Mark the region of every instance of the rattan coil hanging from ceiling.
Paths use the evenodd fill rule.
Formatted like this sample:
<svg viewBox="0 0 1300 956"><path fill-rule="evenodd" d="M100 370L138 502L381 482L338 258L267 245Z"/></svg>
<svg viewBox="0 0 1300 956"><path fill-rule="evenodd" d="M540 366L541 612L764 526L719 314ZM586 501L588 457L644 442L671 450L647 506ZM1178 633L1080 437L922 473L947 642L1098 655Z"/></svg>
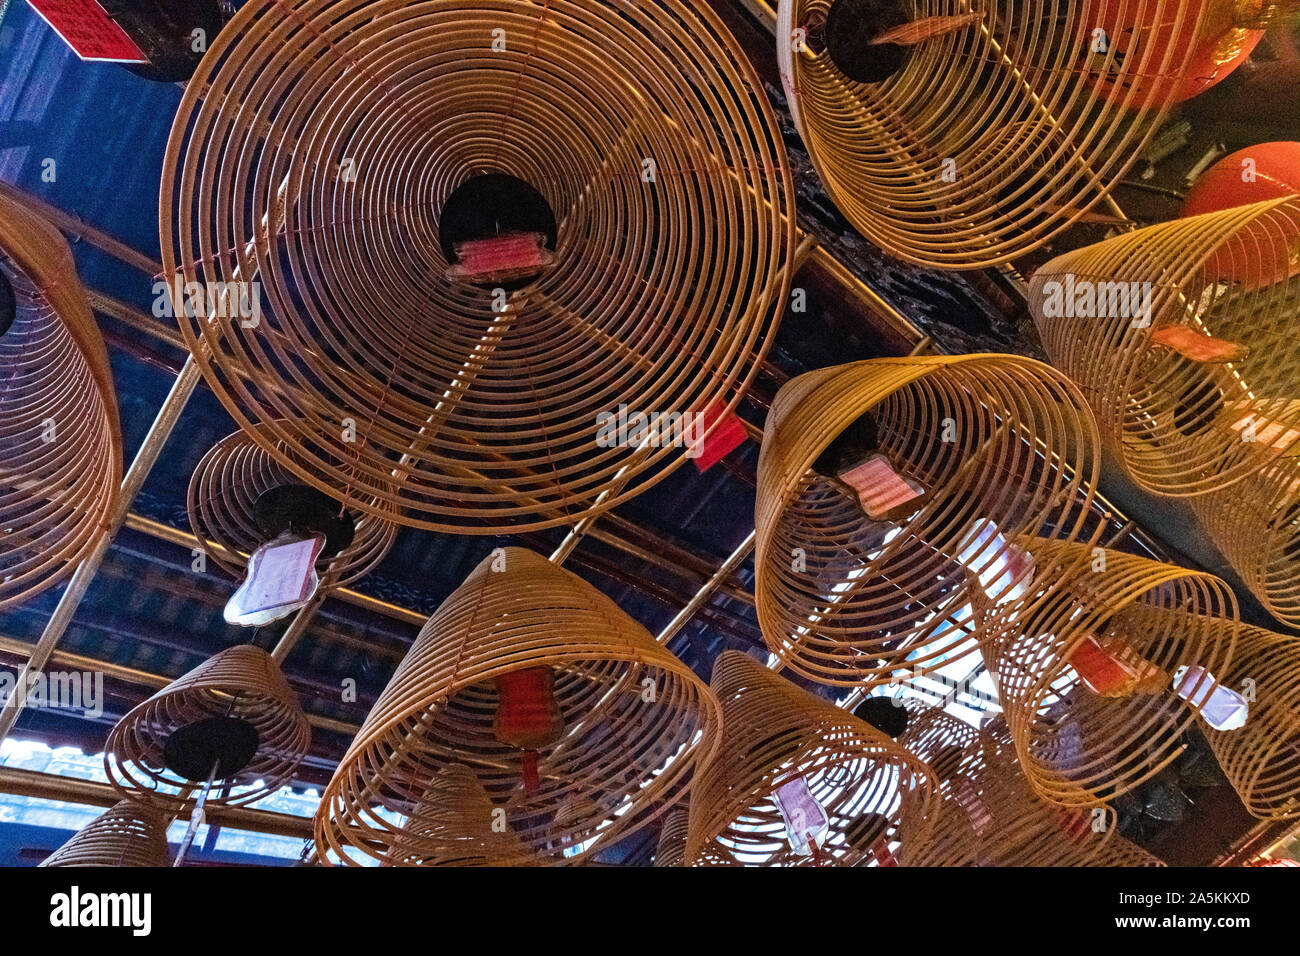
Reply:
<svg viewBox="0 0 1300 956"><path fill-rule="evenodd" d="M901 818L930 822L937 807L937 782L929 767L877 730L846 711L790 683L741 652L727 650L716 659L710 686L722 705L722 744L715 759L700 769L691 797L686 859L690 865L837 866L895 865ZM774 793L800 779L829 819L826 835L816 853L798 854L786 837L787 828ZM929 840L928 828L920 827L908 835L921 843Z"/></svg>
<svg viewBox="0 0 1300 956"><path fill-rule="evenodd" d="M105 533L122 476L122 437L108 355L78 276L70 249L57 230L7 192L0 192L0 381L0 521L0 609L16 606L62 581Z"/></svg>
<svg viewBox="0 0 1300 956"><path fill-rule="evenodd" d="M237 577L243 574L249 555L272 536L258 520L258 502L262 495L295 485L298 480L244 432L233 433L214 445L196 467L188 489L189 524L199 542L210 542L216 546L208 549L208 557ZM323 587L347 586L363 576L385 558L396 536L397 525L366 513L356 518L350 543L336 554L325 556L318 562ZM343 490L337 488L331 498L343 498Z"/></svg>
<svg viewBox="0 0 1300 956"><path fill-rule="evenodd" d="M368 716L325 791L315 827L320 857L333 862L352 862L349 851L382 856L400 842L403 853L439 858L449 853L436 830L413 828L410 820L432 779L456 763L470 769L521 844L542 862L580 862L613 838L646 824L683 795L693 770L717 748L718 705L700 678L605 596L575 575L524 549L504 548L490 554L432 616ZM500 735L507 685L540 673L552 684L546 703L555 709L554 736L532 747L537 779L529 786L526 751Z"/></svg>
<svg viewBox="0 0 1300 956"><path fill-rule="evenodd" d="M268 453L304 481L349 490L349 507L426 529L481 534L563 525L631 498L683 461L682 445L715 425L746 386L766 346L766 328L786 304L794 231L791 175L775 117L743 51L702 0L586 0L390 3L373 0L252 0L215 40L183 97L166 154L161 215L164 273L210 291L257 277L264 313L251 321L213 291L213 310L179 318L183 337L224 406ZM480 227L499 240L522 209L533 219L551 262L536 276L488 287L451 274L464 263L454 240ZM625 434L602 434L601 426L622 411L633 418ZM636 413L658 416L659 429L639 429Z"/></svg>
<svg viewBox="0 0 1300 956"><path fill-rule="evenodd" d="M1200 708L1232 662L1238 630L1236 599L1228 585L1213 576L1119 552L1093 549L1087 565L1077 559L1088 548L1068 542L1020 539L1040 567L1056 570L1044 578L1043 594L1014 617L1002 616L986 629L983 649L1025 777L1043 798L1065 806L1092 807L1153 778L1182 752L1182 736L1197 723ZM1182 668L1197 668L1183 684Z"/></svg>
<svg viewBox="0 0 1300 956"><path fill-rule="evenodd" d="M1074 223L1085 221L1123 176L1174 103L1209 86L1243 62L1264 34L1233 0L999 0L780 0L776 42L783 82L797 128L826 189L847 219L866 237L899 259L937 267L980 268L1006 262L1038 247Z"/></svg>
<svg viewBox="0 0 1300 956"><path fill-rule="evenodd" d="M768 646L791 669L819 682L843 685L886 684L898 668L932 666L976 650L978 635L968 612L972 595L987 591L1009 608L1034 578L1007 543L1011 536L1025 532L1073 538L1083 534L1098 464L1096 426L1080 392L1065 376L1038 362L1007 355L872 360L806 373L783 386L772 406L759 461L756 512L757 613ZM867 443L889 460L898 477L916 483L922 494L889 520L874 520L820 462L846 435L860 434L869 419ZM979 528L998 530L1005 540L968 547Z"/></svg>
<svg viewBox="0 0 1300 956"><path fill-rule="evenodd" d="M124 799L89 823L39 865L47 867L166 867L171 865L166 838L166 824L161 811Z"/></svg>
<svg viewBox="0 0 1300 956"><path fill-rule="evenodd" d="M237 645L218 653L131 710L114 726L105 745L105 767L110 784L126 798L175 812L193 800L215 768L214 790L207 800L237 807L258 800L285 785L307 752L311 736L307 719L274 659L265 651L250 645Z"/></svg>

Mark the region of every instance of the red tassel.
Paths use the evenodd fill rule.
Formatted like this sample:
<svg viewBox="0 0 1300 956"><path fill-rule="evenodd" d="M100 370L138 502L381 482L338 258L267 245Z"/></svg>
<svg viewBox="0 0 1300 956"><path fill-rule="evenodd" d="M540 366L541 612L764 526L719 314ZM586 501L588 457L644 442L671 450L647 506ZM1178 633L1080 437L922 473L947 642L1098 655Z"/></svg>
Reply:
<svg viewBox="0 0 1300 956"><path fill-rule="evenodd" d="M537 790L540 785L540 779L538 765L538 752L526 749L523 753L522 770L522 779L525 792L531 793Z"/></svg>

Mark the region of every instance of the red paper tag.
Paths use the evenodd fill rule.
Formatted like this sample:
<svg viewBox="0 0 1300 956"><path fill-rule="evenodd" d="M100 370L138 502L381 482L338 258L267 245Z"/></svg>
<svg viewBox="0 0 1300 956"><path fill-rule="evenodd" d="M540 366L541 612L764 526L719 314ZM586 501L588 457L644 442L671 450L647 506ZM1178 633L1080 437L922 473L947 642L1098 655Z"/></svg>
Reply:
<svg viewBox="0 0 1300 956"><path fill-rule="evenodd" d="M27 0L33 9L41 16L83 61L134 63L147 63L148 59L131 38L94 0Z"/></svg>
<svg viewBox="0 0 1300 956"><path fill-rule="evenodd" d="M455 249L459 262L448 270L450 275L481 281L503 281L532 274L553 262L554 258L544 247L545 236L535 233L515 233L478 240L470 240L459 243Z"/></svg>
<svg viewBox="0 0 1300 956"><path fill-rule="evenodd" d="M1143 685L1159 677L1160 671L1148 661L1143 660L1122 640L1113 638L1104 645L1090 634L1071 653L1070 662L1081 680L1093 693L1103 697L1127 696Z"/></svg>
<svg viewBox="0 0 1300 956"><path fill-rule="evenodd" d="M982 836L993 822L993 818L969 778L962 777L955 790L955 798L968 817L977 835Z"/></svg>
<svg viewBox="0 0 1300 956"><path fill-rule="evenodd" d="M1156 329L1152 334L1151 340L1156 344L1170 348L1186 358L1199 363L1216 364L1241 361L1248 353L1248 349L1241 345L1200 333L1185 325L1174 325Z"/></svg>
<svg viewBox="0 0 1300 956"><path fill-rule="evenodd" d="M1056 806L1053 810L1068 839L1073 843L1081 844L1091 830L1089 815L1082 811L1070 811Z"/></svg>
<svg viewBox="0 0 1300 956"><path fill-rule="evenodd" d="M689 446L688 455L692 457L699 472L703 473L723 459L746 441L749 435L741 419L733 412L729 412L715 430L703 440L702 446L697 441ZM703 411L698 433L707 432L719 418L725 406L721 401L714 401Z"/></svg>

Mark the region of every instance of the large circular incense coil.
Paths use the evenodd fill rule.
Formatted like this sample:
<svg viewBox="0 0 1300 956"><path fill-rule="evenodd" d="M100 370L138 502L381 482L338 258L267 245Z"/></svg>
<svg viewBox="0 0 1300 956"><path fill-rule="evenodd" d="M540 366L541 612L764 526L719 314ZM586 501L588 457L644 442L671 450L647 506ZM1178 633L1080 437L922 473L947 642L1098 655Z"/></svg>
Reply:
<svg viewBox="0 0 1300 956"><path fill-rule="evenodd" d="M786 303L795 230L790 172L774 114L742 49L702 0L549 0L439 0L414 5L363 0L253 0L218 36L183 97L166 154L161 215L164 273L215 302L220 320L180 316L183 337L225 408L269 454L304 481L350 490L349 507L424 529L482 534L561 526L626 501L683 462L683 445L726 422L717 412L733 406L766 349L766 329ZM551 265L518 288L484 287L449 274L448 235L488 177L554 226L544 236ZM624 434L602 434L601 423L621 412L664 416L652 438L633 421ZM250 295L219 295L230 283L256 275L265 310L253 321ZM342 434L345 445L322 447L318 436Z"/></svg>
<svg viewBox="0 0 1300 956"><path fill-rule="evenodd" d="M1236 0L1043 0L1030 4L1005 0L978 4L956 0L780 0L776 33L782 79L796 126L827 191L850 223L875 244L905 261L946 268L986 268L1025 254L1085 218L1116 186L1176 100L1197 89L1191 81L1231 68L1262 34L1236 25ZM872 45L912 21L912 38Z"/></svg>
<svg viewBox="0 0 1300 956"><path fill-rule="evenodd" d="M685 855L689 829L689 812L687 808L677 806L664 815L653 861L653 867L685 867Z"/></svg>
<svg viewBox="0 0 1300 956"><path fill-rule="evenodd" d="M1001 616L987 625L982 651L995 682L1020 765L1034 790L1050 802L1072 807L1090 807L1128 791L1156 775L1181 754L1183 735L1196 724L1206 696L1232 663L1238 629L1236 599L1228 585L1212 576L1114 551L1092 550L1091 562L1081 565L1077 555L1090 549L1069 542L1020 540L1046 573L1040 595L1014 616ZM1186 695L1175 694L1181 669L1196 667L1204 672L1185 686Z"/></svg>
<svg viewBox="0 0 1300 956"><path fill-rule="evenodd" d="M316 823L316 842L323 861L353 863L356 852L382 857L389 848L414 839L406 819L423 799L430 782L454 763L469 767L522 845L543 862L580 862L615 837L643 826L682 795L693 770L716 749L720 709L704 683L616 605L580 578L528 551L506 547L488 556L429 620L364 723L324 792ZM539 671L549 674L562 730L557 739L534 749L537 779L531 789L526 780L528 753L496 736L504 699L500 681ZM443 853L422 833L421 853Z"/></svg>
<svg viewBox="0 0 1300 956"><path fill-rule="evenodd" d="M243 575L250 554L270 539L256 519L256 503L268 491L297 483L297 479L244 432L236 432L214 445L196 467L189 486L188 507L190 527L200 542L212 542L207 553L217 564L237 577ZM367 513L355 520L355 532L350 543L335 555L323 555L317 564L324 586L344 586L358 580L382 561L393 544L398 526ZM336 488L332 497L342 499L344 491Z"/></svg>
<svg viewBox="0 0 1300 956"><path fill-rule="evenodd" d="M171 867L166 837L166 822L161 811L124 799L89 823L39 865L45 867Z"/></svg>
<svg viewBox="0 0 1300 956"><path fill-rule="evenodd" d="M1101 805L1070 810L1048 804L1031 790L1017 765L1013 748L991 735L941 710L908 701L909 725L897 741L930 766L939 781L940 804L936 823L904 817L899 859L906 866L1103 866L1109 844L1117 838L1115 812ZM932 837L925 841L910 839L912 827L932 825Z"/></svg>
<svg viewBox="0 0 1300 956"><path fill-rule="evenodd" d="M1292 196L1154 225L1057 257L1034 274L1028 298L1051 361L1077 380L1098 414L1101 429L1135 483L1150 491L1170 496L1196 496L1227 488L1262 471L1276 459L1300 456L1300 199Z"/></svg>
<svg viewBox="0 0 1300 956"><path fill-rule="evenodd" d="M992 522L1005 537L1031 532L1074 537L1082 532L1096 475L1098 439L1092 417L1076 387L1053 369L1032 360L1006 354L871 360L807 373L784 385L771 407L759 462L756 510L756 596L759 621L768 646L791 669L815 681L838 685L886 684L898 668L932 666L976 650L978 636L969 618L969 600L988 587L994 599L1012 607L1030 579L1021 573L997 576L998 562L1015 558L1005 543L969 554L965 565L956 559L977 521ZM893 521L872 520L843 485L811 470L824 451L866 413L873 417L879 447L901 477L918 483L925 493L915 513Z"/></svg>
<svg viewBox="0 0 1300 956"><path fill-rule="evenodd" d="M711 686L722 707L722 744L716 758L700 770L692 789L686 859L691 865L838 866L895 865L901 818L929 821L937 805L937 781L928 767L874 727L783 679L739 651L724 651L715 661ZM828 818L828 833L815 854L800 855L791 847L775 792L800 778ZM930 838L925 827L908 835L921 843Z"/></svg>
<svg viewBox="0 0 1300 956"><path fill-rule="evenodd" d="M0 403L0 609L12 607L61 582L90 551L109 526L111 509L122 478L122 437L108 355L78 277L70 248L56 229L24 205L0 191Z"/></svg>
<svg viewBox="0 0 1300 956"><path fill-rule="evenodd" d="M1294 627L1300 627L1300 458L1288 456L1273 462L1261 473L1251 476L1227 489L1190 499L1191 507L1214 542L1259 601L1278 619Z"/></svg>
<svg viewBox="0 0 1300 956"><path fill-rule="evenodd" d="M105 746L105 767L110 784L126 798L174 812L190 803L213 773L214 788L208 801L231 806L248 805L287 784L310 744L310 728L299 703L274 660L267 652L251 645L238 645L220 652L128 712L112 729Z"/></svg>
<svg viewBox="0 0 1300 956"><path fill-rule="evenodd" d="M1260 819L1288 819L1300 816L1300 681L1300 639L1253 627L1241 627L1232 663L1219 677L1223 684L1246 697L1249 702L1249 716L1243 727L1223 733L1207 726L1203 732L1218 762L1249 812Z"/></svg>
<svg viewBox="0 0 1300 956"><path fill-rule="evenodd" d="M385 858L384 864L390 866L525 866L537 864L538 859L525 848L494 807L491 800L471 770L463 765L451 765L434 776L420 802L412 811Z"/></svg>

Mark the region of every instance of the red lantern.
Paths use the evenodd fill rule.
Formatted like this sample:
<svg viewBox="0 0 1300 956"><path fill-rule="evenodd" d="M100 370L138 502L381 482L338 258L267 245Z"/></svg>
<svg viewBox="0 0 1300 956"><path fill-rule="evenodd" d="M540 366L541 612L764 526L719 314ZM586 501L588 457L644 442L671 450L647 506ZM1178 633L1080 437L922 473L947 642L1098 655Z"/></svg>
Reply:
<svg viewBox="0 0 1300 956"><path fill-rule="evenodd" d="M499 694L494 734L498 741L523 750L523 778L525 790L531 792L539 786L537 751L553 744L561 737L564 729L562 714L554 696L554 673L550 667L533 667L503 674L495 678Z"/></svg>
<svg viewBox="0 0 1300 956"><path fill-rule="evenodd" d="M1183 218L1284 197L1300 193L1300 142L1269 142L1246 148L1222 158L1199 178L1187 195L1182 211ZM1290 230L1265 217L1243 227L1208 260L1206 267L1210 278L1241 283L1253 288L1274 284L1300 273L1300 234L1295 233L1295 223Z"/></svg>
<svg viewBox="0 0 1300 956"><path fill-rule="evenodd" d="M1082 34L1078 40L1095 65L1087 74L1110 103L1173 106L1210 89L1248 59L1265 34L1263 30L1238 27L1234 21L1234 4L1220 0L1202 0L1184 6L1180 22L1180 3L1166 1L1156 21L1157 0L1094 0L1082 6L1079 22ZM1124 64L1133 64L1128 74L1120 75ZM1185 61L1188 68L1179 75Z"/></svg>

